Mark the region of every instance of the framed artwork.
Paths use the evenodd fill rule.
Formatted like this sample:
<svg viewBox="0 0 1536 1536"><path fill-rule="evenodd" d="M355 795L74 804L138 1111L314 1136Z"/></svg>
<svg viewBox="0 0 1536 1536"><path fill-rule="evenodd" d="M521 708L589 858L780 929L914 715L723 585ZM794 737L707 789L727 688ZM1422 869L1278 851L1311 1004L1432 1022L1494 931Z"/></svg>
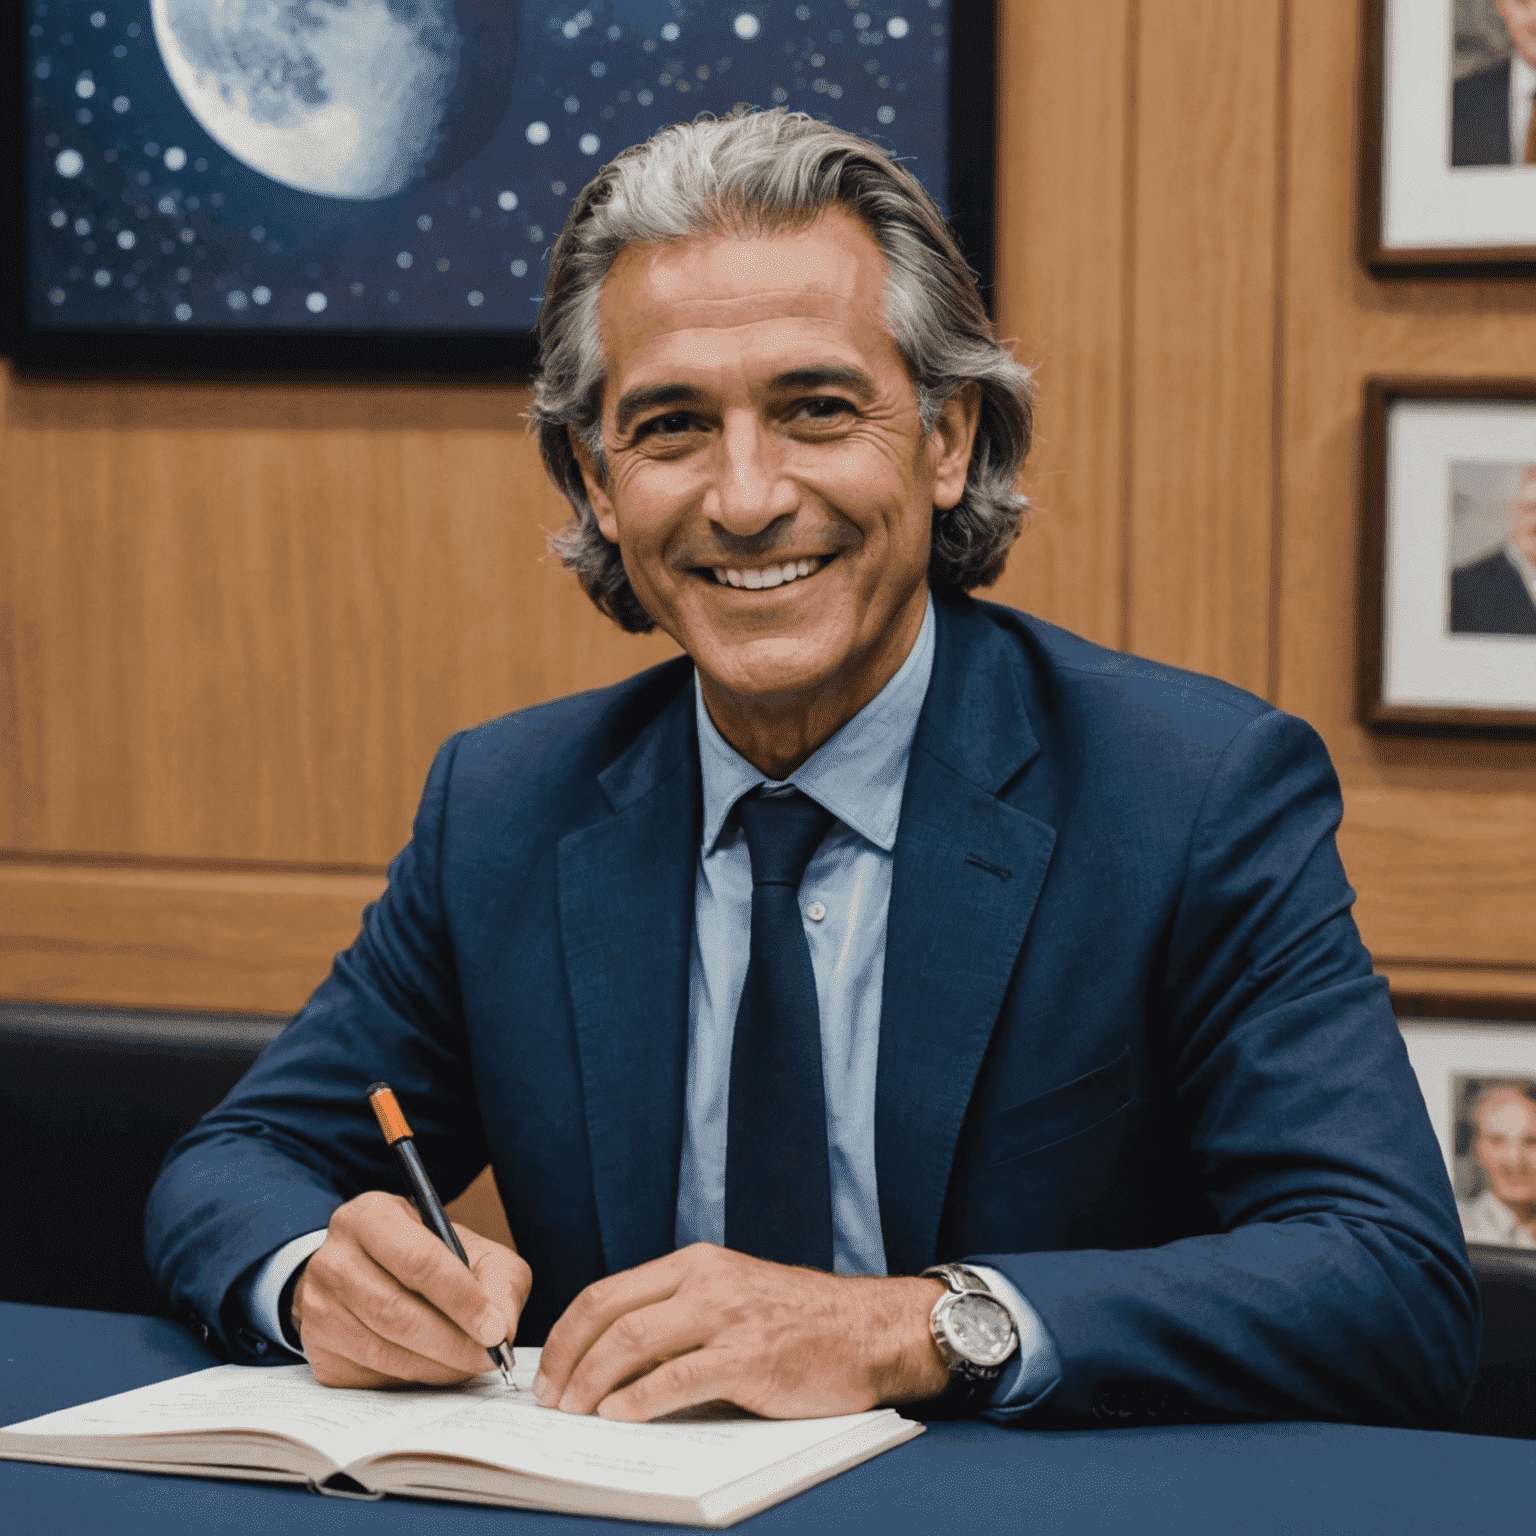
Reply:
<svg viewBox="0 0 1536 1536"><path fill-rule="evenodd" d="M1400 1027L1452 1180L1467 1241L1536 1253L1536 1027L1515 1024L1457 1023L1404 1020Z"/></svg>
<svg viewBox="0 0 1536 1536"><path fill-rule="evenodd" d="M0 255L14 264L0 279L7 348L24 371L517 376L529 369L547 255L578 189L611 155L671 122L747 106L790 106L866 135L896 151L944 207L984 285L992 275L993 0L243 0L25 0L7 14L4 151L10 160Z"/></svg>
<svg viewBox="0 0 1536 1536"><path fill-rule="evenodd" d="M1366 724L1390 727L1536 729L1536 381L1368 379L1364 411L1365 455L1362 530L1359 706Z"/></svg>
<svg viewBox="0 0 1536 1536"><path fill-rule="evenodd" d="M1360 239L1363 259L1378 271L1404 267L1536 263L1536 133L1532 109L1536 91L1536 9L1526 0L1367 0L1362 55L1363 153Z"/></svg>

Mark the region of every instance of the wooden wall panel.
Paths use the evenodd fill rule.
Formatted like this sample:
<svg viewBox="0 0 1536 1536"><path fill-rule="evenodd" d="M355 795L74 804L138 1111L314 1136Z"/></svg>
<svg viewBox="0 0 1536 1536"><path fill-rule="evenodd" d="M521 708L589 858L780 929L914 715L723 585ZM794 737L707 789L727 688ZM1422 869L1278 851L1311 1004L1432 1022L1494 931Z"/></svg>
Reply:
<svg viewBox="0 0 1536 1536"><path fill-rule="evenodd" d="M432 749L450 730L501 711L622 676L672 651L666 640L631 640L605 623L543 554L543 533L565 517L518 419L527 397L517 389L39 383L0 375L0 996L133 1006L288 1011L323 974L404 835ZM996 595L1106 642L1219 674L1265 694L1318 725L1338 762L1347 808L1341 839L1365 935L1400 992L1529 1009L1536 981L1536 742L1378 736L1353 720L1360 385L1367 372L1530 373L1536 353L1536 282L1474 278L1373 280L1353 256L1360 0L1104 0L1092 6L1001 0L997 315L1039 374L1038 445L1025 481L1038 506Z"/></svg>
<svg viewBox="0 0 1536 1536"><path fill-rule="evenodd" d="M618 678L676 650L669 641L626 637L596 612L544 549L544 533L565 519L521 420L528 396L509 389L43 383L10 379L5 386L7 561L0 575L0 619L8 673L0 731L13 744L0 760L0 847L27 852L380 865L402 844L432 750L452 730L541 699Z"/></svg>
<svg viewBox="0 0 1536 1536"><path fill-rule="evenodd" d="M1023 482L1034 506L1005 576L992 595L1109 645L1124 644L1126 506L1126 259L1130 128L1133 109L1133 0L1108 0L1097 5L1003 4L998 50L1000 165L998 194L996 310L1000 335L1016 339L1018 356L1037 369L1036 439Z"/></svg>
<svg viewBox="0 0 1536 1536"><path fill-rule="evenodd" d="M384 881L375 873L161 866L74 861L49 862L4 860L0 862L0 998L67 1004L284 1014L294 1011L324 977L332 955L352 943L364 904L378 896Z"/></svg>
<svg viewBox="0 0 1536 1536"><path fill-rule="evenodd" d="M1531 989L1536 975L1536 741L1386 735L1367 730L1355 720L1354 678L1362 382L1369 373L1530 374L1536 354L1536 283L1463 276L1378 280L1353 255L1358 153L1359 7L1328 0L1293 0L1288 126L1290 175L1285 225L1280 612L1276 701L1318 725L1333 753L1345 791L1346 815L1340 843L1359 895L1357 917L1382 969L1398 980L1435 967L1442 979L1469 965L1493 968L1488 978L1464 980L1469 992Z"/></svg>
<svg viewBox="0 0 1536 1536"><path fill-rule="evenodd" d="M1134 233L1131 260L1132 326L1128 649L1220 676L1263 694L1269 686L1273 456L1281 96L1283 0L1141 0L1137 30Z"/></svg>

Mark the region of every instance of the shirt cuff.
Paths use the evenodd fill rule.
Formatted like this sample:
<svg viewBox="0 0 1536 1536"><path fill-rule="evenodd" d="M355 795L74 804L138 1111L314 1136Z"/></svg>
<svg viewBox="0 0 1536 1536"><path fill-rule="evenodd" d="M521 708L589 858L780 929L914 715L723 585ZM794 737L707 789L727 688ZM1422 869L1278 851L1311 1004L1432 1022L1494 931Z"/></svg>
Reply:
<svg viewBox="0 0 1536 1536"><path fill-rule="evenodd" d="M999 1422L1009 1422L1021 1416L1058 1382L1062 1371L1059 1353L1038 1313L1006 1277L992 1267L967 1262L966 1267L982 1278L1012 1315L1019 1339L1019 1350L995 1385L985 1416Z"/></svg>
<svg viewBox="0 0 1536 1536"><path fill-rule="evenodd" d="M297 1268L323 1245L327 1235L326 1229L319 1229L293 1239L273 1253L255 1270L253 1278L243 1287L240 1298L246 1318L265 1338L286 1352L303 1358L302 1351L296 1351L285 1340L278 1312L279 1300L284 1286Z"/></svg>

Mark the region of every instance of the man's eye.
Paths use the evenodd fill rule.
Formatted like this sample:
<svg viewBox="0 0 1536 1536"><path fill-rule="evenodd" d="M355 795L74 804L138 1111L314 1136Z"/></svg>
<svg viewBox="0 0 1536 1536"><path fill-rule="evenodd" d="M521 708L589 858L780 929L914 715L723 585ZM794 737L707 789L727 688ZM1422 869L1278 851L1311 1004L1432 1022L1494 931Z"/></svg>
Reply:
<svg viewBox="0 0 1536 1536"><path fill-rule="evenodd" d="M851 412L852 407L844 400L833 397L815 397L799 403L798 412L803 416L814 421L831 421Z"/></svg>
<svg viewBox="0 0 1536 1536"><path fill-rule="evenodd" d="M690 430L693 424L691 415L681 412L664 414L646 421L637 429L636 437L656 435L676 436L684 434Z"/></svg>

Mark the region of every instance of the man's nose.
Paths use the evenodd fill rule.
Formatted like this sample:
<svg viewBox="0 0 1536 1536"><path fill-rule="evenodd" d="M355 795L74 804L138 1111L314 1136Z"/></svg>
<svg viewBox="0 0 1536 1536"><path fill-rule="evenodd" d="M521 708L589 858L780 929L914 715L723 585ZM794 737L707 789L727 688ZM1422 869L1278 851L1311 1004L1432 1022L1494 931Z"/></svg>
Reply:
<svg viewBox="0 0 1536 1536"><path fill-rule="evenodd" d="M782 443L753 413L729 414L723 423L712 481L704 496L704 515L731 533L746 537L764 530L780 518L794 513L800 501L798 489L784 471Z"/></svg>

